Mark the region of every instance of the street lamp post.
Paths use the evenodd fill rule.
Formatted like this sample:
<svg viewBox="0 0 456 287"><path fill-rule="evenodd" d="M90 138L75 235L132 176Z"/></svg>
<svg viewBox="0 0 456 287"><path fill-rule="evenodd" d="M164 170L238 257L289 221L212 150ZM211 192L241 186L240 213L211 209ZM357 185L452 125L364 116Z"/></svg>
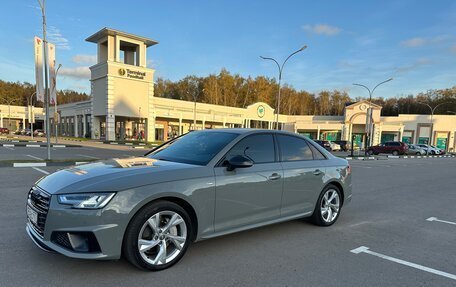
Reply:
<svg viewBox="0 0 456 287"><path fill-rule="evenodd" d="M372 108L371 103L372 105L372 96L377 87L383 84L393 80L393 78L389 78L389 79L379 83L371 90L366 86L361 84L353 83L353 85L360 86L368 90L369 94L369 106L367 116L367 137L366 142L367 146L365 146L365 151L367 147L372 145L373 129Z"/></svg>
<svg viewBox="0 0 456 287"><path fill-rule="evenodd" d="M194 91L192 94L190 91L187 91L187 95L188 94L192 96L194 101L193 118L193 130L196 130L196 111L197 99L197 95L196 93L198 92Z"/></svg>
<svg viewBox="0 0 456 287"><path fill-rule="evenodd" d="M303 47L296 51L290 54L280 66L279 62L273 58L260 56L261 59L274 61L277 66L279 71L278 85L279 87L276 106L276 130L280 129L279 128L278 121L280 110L281 90L281 82L283 69L285 64L288 60L290 58L294 55L302 51L308 47L305 44Z"/></svg>
<svg viewBox="0 0 456 287"><path fill-rule="evenodd" d="M45 104L46 129L47 147L47 160L51 160L50 143L50 135L49 130L50 132L49 113L49 95L48 78L48 74L47 51L46 28L45 0L37 0L40 6L42 14L43 37L44 47L44 51L43 55L44 65L45 87L45 96L44 100Z"/></svg>
<svg viewBox="0 0 456 287"><path fill-rule="evenodd" d="M430 119L431 125L430 132L429 143L427 144L432 145L433 143L433 116L435 111L439 106L450 103L451 102L444 102L437 105L433 107L430 105L426 103L422 102L416 102L418 103L427 106L430 110L431 114L430 115ZM426 152L427 155L429 149L427 149Z"/></svg>

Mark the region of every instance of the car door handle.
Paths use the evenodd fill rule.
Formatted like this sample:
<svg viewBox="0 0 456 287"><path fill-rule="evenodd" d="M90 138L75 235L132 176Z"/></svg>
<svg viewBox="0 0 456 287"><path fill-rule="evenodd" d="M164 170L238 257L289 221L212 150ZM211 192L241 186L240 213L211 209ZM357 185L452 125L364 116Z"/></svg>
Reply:
<svg viewBox="0 0 456 287"><path fill-rule="evenodd" d="M277 173L274 173L267 178L270 180L277 180L281 178L281 175Z"/></svg>
<svg viewBox="0 0 456 287"><path fill-rule="evenodd" d="M317 169L312 173L317 176L323 173L322 172L322 171L318 169Z"/></svg>

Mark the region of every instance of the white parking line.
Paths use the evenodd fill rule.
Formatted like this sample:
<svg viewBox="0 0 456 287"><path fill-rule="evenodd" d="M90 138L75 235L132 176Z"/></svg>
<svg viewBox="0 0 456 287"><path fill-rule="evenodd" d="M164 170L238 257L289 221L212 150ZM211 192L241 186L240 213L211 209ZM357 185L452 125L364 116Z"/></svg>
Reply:
<svg viewBox="0 0 456 287"><path fill-rule="evenodd" d="M50 173L46 171L36 167L32 167L33 169L38 171L47 175Z"/></svg>
<svg viewBox="0 0 456 287"><path fill-rule="evenodd" d="M362 246L357 248L350 251L352 253L356 254L365 253L390 261L407 266L420 270L431 273L451 279L456 280L456 275L434 269L417 264L406 261L385 255L376 252L370 251L368 247Z"/></svg>
<svg viewBox="0 0 456 287"><path fill-rule="evenodd" d="M26 156L39 160L44 160L42 158L31 155L26 155Z"/></svg>
<svg viewBox="0 0 456 287"><path fill-rule="evenodd" d="M448 224L455 225L456 225L456 222L447 221L438 219L439 218L433 217L429 217L431 218L427 218L426 221L430 221L430 222L434 221Z"/></svg>
<svg viewBox="0 0 456 287"><path fill-rule="evenodd" d="M100 158L88 155L78 154L80 156L93 159L98 159Z"/></svg>

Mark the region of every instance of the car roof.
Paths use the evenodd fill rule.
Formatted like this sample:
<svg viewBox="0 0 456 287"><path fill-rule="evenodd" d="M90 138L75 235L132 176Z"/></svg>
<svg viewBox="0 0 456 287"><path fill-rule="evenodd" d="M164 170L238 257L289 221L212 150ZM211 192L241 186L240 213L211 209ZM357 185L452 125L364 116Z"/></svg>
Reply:
<svg viewBox="0 0 456 287"><path fill-rule="evenodd" d="M221 132L239 134L249 134L269 132L270 133L283 134L287 135L300 136L299 134L293 133L287 131L275 130L262 129L242 128L221 128L219 129L209 129L194 131L197 132L209 132L207 133L216 132Z"/></svg>

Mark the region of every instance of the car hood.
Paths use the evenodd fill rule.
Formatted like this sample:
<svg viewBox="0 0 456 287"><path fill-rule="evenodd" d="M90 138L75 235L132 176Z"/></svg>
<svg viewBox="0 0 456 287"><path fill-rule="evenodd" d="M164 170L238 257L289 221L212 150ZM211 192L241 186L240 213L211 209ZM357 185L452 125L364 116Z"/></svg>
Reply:
<svg viewBox="0 0 456 287"><path fill-rule="evenodd" d="M133 158L115 159L101 161L69 167L58 171L40 179L36 184L45 191L52 194L91 192L118 191L145 185L174 180L184 179L195 176L203 167L195 165L164 161L142 157L131 157Z"/></svg>

